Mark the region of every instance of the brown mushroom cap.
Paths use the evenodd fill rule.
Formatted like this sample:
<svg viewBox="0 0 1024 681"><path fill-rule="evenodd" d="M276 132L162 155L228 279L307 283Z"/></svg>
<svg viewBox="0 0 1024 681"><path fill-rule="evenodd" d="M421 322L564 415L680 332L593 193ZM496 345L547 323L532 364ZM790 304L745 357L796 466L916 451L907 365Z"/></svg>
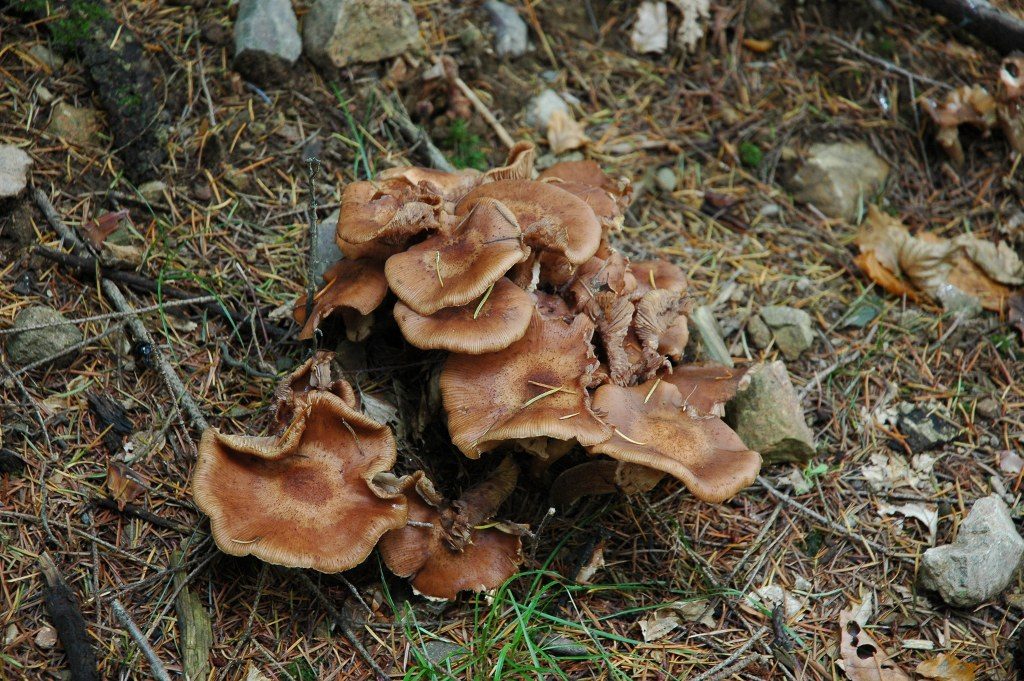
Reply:
<svg viewBox="0 0 1024 681"><path fill-rule="evenodd" d="M696 414L702 416L711 415L719 417L724 416L724 405L733 399L746 380L750 380L747 376L748 368L732 368L721 365L710 364L676 366L671 372L661 372L659 376L661 380L673 384L679 391L683 399L684 407L695 410Z"/></svg>
<svg viewBox="0 0 1024 681"><path fill-rule="evenodd" d="M416 186L421 187L441 197L443 201L453 202L459 199L483 180L480 172L474 169L463 169L452 172L448 172L430 168L416 167L397 167L385 170L378 175L379 180L401 178Z"/></svg>
<svg viewBox="0 0 1024 681"><path fill-rule="evenodd" d="M535 146L529 142L518 142L510 149L505 166L488 170L484 175L484 182L492 182L500 180L532 180L535 155Z"/></svg>
<svg viewBox="0 0 1024 681"><path fill-rule="evenodd" d="M603 291L610 291L617 295L631 300L635 299L634 293L638 283L625 257L619 251L611 251L606 258L593 257L579 267L569 287L576 310L583 310L593 296Z"/></svg>
<svg viewBox="0 0 1024 681"><path fill-rule="evenodd" d="M536 308L541 316L547 319L557 319L569 323L574 316L568 306L562 298L558 296L540 291L536 291L531 294L534 297Z"/></svg>
<svg viewBox="0 0 1024 681"><path fill-rule="evenodd" d="M680 295L664 289L654 289L644 294L637 302L633 326L648 365L655 366L659 364L659 359L667 353L661 352L662 346L670 349L677 355L681 355L688 338L688 329L685 315L689 310L689 301Z"/></svg>
<svg viewBox="0 0 1024 681"><path fill-rule="evenodd" d="M678 266L661 259L653 261L629 262L629 268L636 280L637 286L635 290L630 296L634 299L638 299L648 292L654 289L663 289L682 296L688 289L688 281L684 272Z"/></svg>
<svg viewBox="0 0 1024 681"><path fill-rule="evenodd" d="M593 444L608 438L609 428L592 413L587 388L597 364L589 342L593 332L592 323L584 316L577 317L570 326L559 320L547 320L535 313L525 337L502 351L482 355L450 355L440 378L442 398L453 443L468 457L474 458L505 441L544 436L561 440L577 439L581 444Z"/></svg>
<svg viewBox="0 0 1024 681"><path fill-rule="evenodd" d="M502 202L514 215L522 230L526 243L539 250L551 250L561 253L571 264L580 264L593 256L600 244L602 233L601 226L593 211L584 201L552 184L523 180L502 180L482 185L467 194L456 206L456 215L464 215L483 198L490 198Z"/></svg>
<svg viewBox="0 0 1024 681"><path fill-rule="evenodd" d="M273 397L274 405L274 418L279 427L284 428L293 420L295 413L304 410L306 403L306 399L312 391L323 390L335 394L353 409L358 409L358 402L354 391L350 384L340 378L335 381L332 377L332 362L336 353L330 351L318 350L276 386Z"/></svg>
<svg viewBox="0 0 1024 681"><path fill-rule="evenodd" d="M439 228L438 216L442 203L441 197L414 185L407 179L399 177L375 182L363 181L348 184L343 192L337 232L337 238L350 244L364 244L371 241L379 240L389 243L403 243L418 233Z"/></svg>
<svg viewBox="0 0 1024 681"><path fill-rule="evenodd" d="M442 309L429 316L420 315L399 300L396 304L394 311L395 318L405 339L414 346L426 350L436 349L465 354L482 354L506 348L525 334L531 320L534 307L533 297L502 276L480 300L463 306Z"/></svg>
<svg viewBox="0 0 1024 681"><path fill-rule="evenodd" d="M332 572L347 570L363 562L384 533L404 525L408 516L405 497L374 485L374 477L392 467L396 457L395 443L389 429L361 414L336 395L323 391L312 391L306 398L306 404L280 437L227 436L210 427L203 433L193 481L193 494L198 507L210 517L212 535L223 552L236 556L253 555L269 563Z"/></svg>
<svg viewBox="0 0 1024 681"><path fill-rule="evenodd" d="M620 215L628 207L632 197L632 186L627 178L613 179L603 171L597 162L590 160L566 161L556 163L539 174L539 179L543 181L558 180L562 182L588 186L602 189L617 202Z"/></svg>
<svg viewBox="0 0 1024 681"><path fill-rule="evenodd" d="M354 260L342 259L329 268L323 277L328 283L315 294L312 312L309 319L305 318L305 296L301 297L294 309L295 320L301 323L305 322L299 336L302 340L312 338L316 328L337 310L342 314L351 340L361 340L355 332L361 318L370 315L381 303L387 294L388 284L379 263L368 259Z"/></svg>
<svg viewBox="0 0 1024 681"><path fill-rule="evenodd" d="M392 290L409 308L422 315L431 315L443 308L465 305L481 296L515 264L525 259L530 251L523 244L519 225L506 207L494 200L478 201L452 233L435 235L388 259L385 265L385 274Z"/></svg>
<svg viewBox="0 0 1024 681"><path fill-rule="evenodd" d="M719 502L726 500L753 482L759 472L761 461L759 454L746 448L740 439L723 421L714 417L696 418L683 409L683 397L674 385L656 379L635 387L622 387L607 383L597 389L594 399L594 407L613 428L613 435L608 440L587 448L593 453L605 454L615 459L642 465L669 473L680 479L695 496L704 501Z"/></svg>
<svg viewBox="0 0 1024 681"><path fill-rule="evenodd" d="M579 464L564 471L552 483L550 497L552 504L558 507L565 507L584 496L617 493L630 495L650 491L665 477L665 472L637 464L605 459L598 459Z"/></svg>

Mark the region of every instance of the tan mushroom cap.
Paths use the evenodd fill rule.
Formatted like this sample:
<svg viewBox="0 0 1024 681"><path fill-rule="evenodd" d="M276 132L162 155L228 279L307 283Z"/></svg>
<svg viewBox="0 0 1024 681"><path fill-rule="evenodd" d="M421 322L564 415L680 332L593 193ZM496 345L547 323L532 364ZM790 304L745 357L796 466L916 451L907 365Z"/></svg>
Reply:
<svg viewBox="0 0 1024 681"><path fill-rule="evenodd" d="M503 276L479 300L463 306L442 309L429 316L420 315L399 300L395 305L394 316L405 339L415 347L427 350L443 350L465 354L481 354L504 349L524 336L529 325L534 309L534 298Z"/></svg>
<svg viewBox="0 0 1024 681"><path fill-rule="evenodd" d="M521 536L506 533L495 527L473 531L470 543L461 551L453 551L446 545L441 520L441 511L425 502L420 495L410 493L408 497L409 520L421 523L430 523L431 527L408 525L387 533L379 542L379 550L386 565L397 576L409 578L416 591L427 597L450 600L455 599L460 591L485 591L498 587L516 572L523 559Z"/></svg>
<svg viewBox="0 0 1024 681"><path fill-rule="evenodd" d="M683 397L674 385L656 379L640 385L626 388L607 383L597 389L594 399L594 407L613 428L613 435L606 441L587 448L593 453L605 454L617 460L638 464L666 472L680 479L697 498L710 502L724 501L752 483L760 470L761 458L759 454L748 449L734 432L722 421L716 417L696 418L683 409Z"/></svg>
<svg viewBox="0 0 1024 681"><path fill-rule="evenodd" d="M663 347L680 357L689 337L685 314L690 310L688 298L664 289L654 289L646 293L637 301L633 327L648 364L655 367L658 363L658 359L668 353L662 351Z"/></svg>
<svg viewBox="0 0 1024 681"><path fill-rule="evenodd" d="M536 291L531 294L535 301L536 308L541 316L547 319L557 319L569 323L574 316L570 309L563 299L559 296L541 291Z"/></svg>
<svg viewBox="0 0 1024 681"><path fill-rule="evenodd" d="M305 318L305 295L297 302L293 313L297 322L304 324L298 338L305 339L312 338L316 329L337 310L342 314L350 340L362 340L355 331L360 329L360 319L369 315L382 303L388 291L388 284L379 262L367 259L355 260L342 259L329 268L323 277L328 283L315 294L313 308L309 319Z"/></svg>
<svg viewBox="0 0 1024 681"><path fill-rule="evenodd" d="M600 245L602 230L600 223L594 213L584 201L552 184L523 180L501 180L480 186L468 193L456 206L456 215L465 215L476 203L485 198L497 199L513 213L523 232L526 243L538 250L549 250L559 252L572 264L580 264L592 257Z"/></svg>
<svg viewBox="0 0 1024 681"><path fill-rule="evenodd" d="M378 239L388 243L403 243L418 233L439 228L439 212L442 206L442 200L440 196L424 190L401 177L377 181L361 181L348 184L343 192L336 238L351 244L363 244Z"/></svg>
<svg viewBox="0 0 1024 681"><path fill-rule="evenodd" d="M679 391L683 399L683 405L702 416L711 415L720 417L724 416L724 405L732 400L748 378L748 368L732 368L721 365L687 365L675 367L671 373L663 372L659 374L660 380L673 384Z"/></svg>
<svg viewBox="0 0 1024 681"><path fill-rule="evenodd" d="M605 459L597 459L582 463L567 469L554 480L551 487L550 500L556 507L565 507L584 496L617 493L631 495L650 491L666 476L665 472L637 464Z"/></svg>
<svg viewBox="0 0 1024 681"><path fill-rule="evenodd" d="M395 443L389 429L364 416L334 394L315 390L306 397L306 404L280 437L227 436L210 427L203 433L192 488L196 503L210 518L212 535L223 552L237 556L252 555L270 563L334 573L349 569L363 562L384 533L404 525L408 516L405 496L388 492L372 483L375 476L390 469L396 458Z"/></svg>
<svg viewBox="0 0 1024 681"><path fill-rule="evenodd" d="M540 173L539 179L543 181L558 180L567 183L571 183L599 188L608 193L618 203L618 212L622 212L628 207L632 197L632 185L626 177L614 179L604 172L597 162L590 160L564 161L555 164Z"/></svg>
<svg viewBox="0 0 1024 681"><path fill-rule="evenodd" d="M630 262L629 268L636 280L638 286L632 294L633 299L638 299L648 292L654 289L663 289L679 295L684 294L688 288L688 280L684 272L677 266L664 260L647 261Z"/></svg>
<svg viewBox="0 0 1024 681"><path fill-rule="evenodd" d="M577 317L570 326L559 320L546 320L536 312L524 337L502 351L481 355L451 355L445 364L440 381L443 402L453 443L468 457L474 458L506 441L537 437L548 437L561 440L577 439L581 444L594 444L607 438L610 430L592 411L587 387L598 364L589 345L594 326L585 316Z"/></svg>
<svg viewBox="0 0 1024 681"><path fill-rule="evenodd" d="M443 308L465 305L481 296L515 264L527 258L530 250L523 245L519 225L507 208L497 201L485 200L478 202L451 234L437 234L388 259L385 265L385 274L391 288L403 303L420 315L431 315Z"/></svg>
<svg viewBox="0 0 1024 681"><path fill-rule="evenodd" d="M510 149L505 166L488 170L484 175L484 182L492 182L502 180L532 180L535 155L535 146L529 142L518 142Z"/></svg>
<svg viewBox="0 0 1024 681"><path fill-rule="evenodd" d="M593 257L579 267L575 276L570 283L569 290L575 303L575 309L582 310L593 296L603 291L610 291L619 296L632 300L638 283L629 266L627 259L619 251L611 251L606 258Z"/></svg>
<svg viewBox="0 0 1024 681"><path fill-rule="evenodd" d="M431 168L415 167L393 167L378 174L378 180L401 178L416 186L424 188L448 202L456 201L482 181L482 174L474 169L464 169L448 172Z"/></svg>
<svg viewBox="0 0 1024 681"><path fill-rule="evenodd" d="M601 223L606 233L620 230L624 220L624 215L619 204L614 197L603 188L578 182L569 182L556 178L551 178L544 181L552 183L559 188L570 193L584 201L590 207Z"/></svg>
<svg viewBox="0 0 1024 681"><path fill-rule="evenodd" d="M308 395L312 392L321 390L330 392L338 396L351 408L358 409L358 402L352 386L342 379L332 379L332 362L336 353L329 351L319 350L276 385L273 396L274 408L274 417L279 427L283 428L291 422L296 412L302 411L305 407Z"/></svg>

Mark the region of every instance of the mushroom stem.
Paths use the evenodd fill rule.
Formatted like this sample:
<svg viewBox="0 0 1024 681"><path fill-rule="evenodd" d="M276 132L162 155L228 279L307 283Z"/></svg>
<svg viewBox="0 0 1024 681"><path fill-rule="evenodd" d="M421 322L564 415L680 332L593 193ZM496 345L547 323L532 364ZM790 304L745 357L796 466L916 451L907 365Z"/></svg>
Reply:
<svg viewBox="0 0 1024 681"><path fill-rule="evenodd" d="M511 457L506 457L497 468L482 481L466 490L460 497L441 513L441 523L445 531L445 541L453 551L462 551L465 546L471 542L472 531L490 519L515 488L518 477L519 469Z"/></svg>

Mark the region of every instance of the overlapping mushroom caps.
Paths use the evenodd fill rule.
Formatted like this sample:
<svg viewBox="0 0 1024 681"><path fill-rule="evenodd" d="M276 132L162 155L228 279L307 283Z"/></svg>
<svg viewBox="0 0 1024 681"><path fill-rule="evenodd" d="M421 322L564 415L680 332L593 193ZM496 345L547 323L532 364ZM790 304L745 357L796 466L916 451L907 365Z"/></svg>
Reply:
<svg viewBox="0 0 1024 681"><path fill-rule="evenodd" d="M512 452L536 478L556 476L552 498L563 505L587 494L649 492L666 474L678 478L700 499L719 503L752 482L761 462L719 418L744 378L743 370L685 364L690 303L685 272L665 260L631 261L613 246L632 193L628 181L610 178L592 161L558 163L534 179L532 145L514 147L505 166L486 172L397 168L345 188L336 238L345 257L329 269L307 320L302 300L295 311L305 338L321 328L327 344L335 330L325 320L340 316L349 339L398 330L409 352L446 351L438 388L453 449L474 460L492 451ZM522 527L492 519L515 485L519 470L508 456L485 480L451 501L436 491L423 470L403 477L389 472L397 457L389 429L362 415L352 386L332 377L330 353L316 354L281 383L273 398L278 435L262 438L228 436L211 429L204 437L194 485L197 502L211 517L216 541L228 553L329 571L344 569L362 560L378 541L385 564L426 596L451 599L461 590L487 590L503 583L520 565ZM388 315L372 314L381 305L393 306L394 327Z"/></svg>

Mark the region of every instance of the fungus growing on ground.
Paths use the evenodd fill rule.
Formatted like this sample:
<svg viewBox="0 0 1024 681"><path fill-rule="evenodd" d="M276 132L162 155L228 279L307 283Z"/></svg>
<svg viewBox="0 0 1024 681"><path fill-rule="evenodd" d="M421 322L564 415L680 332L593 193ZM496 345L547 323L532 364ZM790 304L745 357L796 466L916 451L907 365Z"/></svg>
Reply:
<svg viewBox="0 0 1024 681"><path fill-rule="evenodd" d="M631 261L614 246L631 193L628 181L611 179L592 161L558 163L533 180L533 145L519 144L513 149L505 166L485 172L396 168L345 188L336 237L344 258L330 267L307 320L303 300L295 308L305 338L319 328L318 346L330 347L339 329L325 320L341 317L348 338L401 334L400 351L414 364L434 362L431 352L446 351L437 384L422 385L421 405L439 404L440 414L426 408L415 419L443 424L453 446L427 449L420 441L403 441L404 455L395 474L396 446L389 429L361 413L355 390L333 374L331 352L317 352L281 382L273 398L275 437L227 436L212 428L204 434L193 487L198 505L210 516L216 543L232 555L251 554L271 562L335 572L359 564L377 544L386 565L426 596L449 599L460 591L494 589L518 570L525 527L492 519L519 479L517 460L530 486L554 484L550 498L564 506L587 494L647 492L671 474L703 501L722 502L752 482L761 462L718 417L743 380L743 370L682 364L689 340L687 279L681 268L662 260ZM457 451L494 471L451 502L430 484L434 466L448 472ZM381 305L393 306L395 326L388 315L372 314Z"/></svg>

